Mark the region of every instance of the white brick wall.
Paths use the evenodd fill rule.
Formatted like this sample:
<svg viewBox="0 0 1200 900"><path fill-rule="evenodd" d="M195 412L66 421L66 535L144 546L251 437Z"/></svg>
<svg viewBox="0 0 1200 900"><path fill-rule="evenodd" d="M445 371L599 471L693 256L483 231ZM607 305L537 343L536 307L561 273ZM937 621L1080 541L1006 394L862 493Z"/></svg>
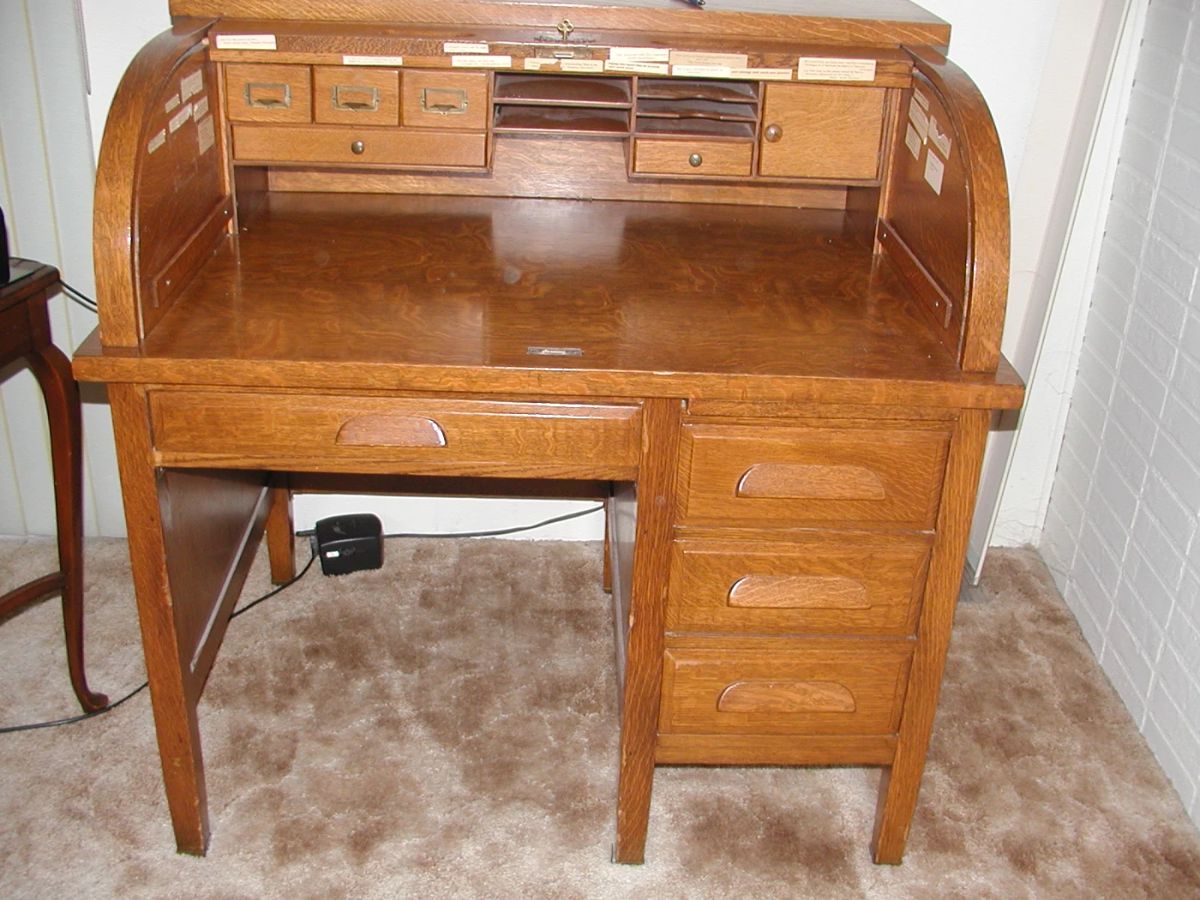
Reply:
<svg viewBox="0 0 1200 900"><path fill-rule="evenodd" d="M1200 821L1200 461L1200 119L1200 5L1186 0L1151 0L1071 408L1040 548L1086 637L1196 823Z"/></svg>

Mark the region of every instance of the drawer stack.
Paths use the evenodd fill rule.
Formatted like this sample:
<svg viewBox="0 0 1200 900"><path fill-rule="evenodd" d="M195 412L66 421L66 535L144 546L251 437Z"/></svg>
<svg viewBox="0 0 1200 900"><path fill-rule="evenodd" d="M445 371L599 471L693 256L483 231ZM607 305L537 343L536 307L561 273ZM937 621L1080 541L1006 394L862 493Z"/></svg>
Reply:
<svg viewBox="0 0 1200 900"><path fill-rule="evenodd" d="M253 64L229 64L225 70L227 110L232 127L234 160L240 163L333 164L337 165L460 168L485 168L490 75L482 72L438 72L376 67Z"/></svg>
<svg viewBox="0 0 1200 900"><path fill-rule="evenodd" d="M667 607L658 761L684 763L888 763L894 750L929 560L951 428L943 421L793 420L776 423L693 418L685 421L681 439L676 522Z"/></svg>

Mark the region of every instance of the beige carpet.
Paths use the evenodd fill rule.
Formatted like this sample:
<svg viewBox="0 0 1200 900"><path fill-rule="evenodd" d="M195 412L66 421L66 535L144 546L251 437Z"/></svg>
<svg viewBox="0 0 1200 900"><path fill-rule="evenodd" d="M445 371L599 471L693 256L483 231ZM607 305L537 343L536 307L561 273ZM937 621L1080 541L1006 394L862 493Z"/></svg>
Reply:
<svg viewBox="0 0 1200 900"><path fill-rule="evenodd" d="M599 590L599 548L591 544L427 541L388 544L385 570L332 579L318 573L233 622L201 708L214 836L207 859L176 856L159 778L148 698L143 694L106 716L63 728L0 736L0 896L7 897L1000 897L1200 897L1200 838L1099 670L1035 554L1011 551L993 555L984 587L961 605L927 774L903 867L875 867L867 856L878 772L864 769L659 769L644 867L610 865L616 739L609 598ZM55 600L0 623L0 726L71 713ZM93 686L116 696L143 678L124 544L100 540L88 544L89 668ZM0 591L51 567L49 542L0 541ZM247 595L267 586L260 558Z"/></svg>

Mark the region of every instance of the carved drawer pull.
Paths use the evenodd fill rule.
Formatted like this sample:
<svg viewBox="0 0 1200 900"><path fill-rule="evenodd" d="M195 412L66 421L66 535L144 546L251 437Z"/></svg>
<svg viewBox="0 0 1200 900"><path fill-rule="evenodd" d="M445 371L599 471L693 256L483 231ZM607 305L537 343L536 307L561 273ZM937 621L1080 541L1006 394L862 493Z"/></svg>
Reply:
<svg viewBox="0 0 1200 900"><path fill-rule="evenodd" d="M289 84L276 82L246 82L243 92L246 104L251 107L261 108L284 109L291 107L291 88Z"/></svg>
<svg viewBox="0 0 1200 900"><path fill-rule="evenodd" d="M338 85L332 87L332 104L335 109L362 112L375 111L379 109L380 93L377 87L367 87L352 85Z"/></svg>
<svg viewBox="0 0 1200 900"><path fill-rule="evenodd" d="M718 712L743 713L780 713L855 712L856 706L853 694L846 686L838 682L820 681L739 681L727 686L722 692L717 702Z"/></svg>
<svg viewBox="0 0 1200 900"><path fill-rule="evenodd" d="M444 431L436 421L423 416L404 416L381 414L369 414L350 419L343 424L336 435L335 443L340 446L428 447L444 447L447 443Z"/></svg>
<svg viewBox="0 0 1200 900"><path fill-rule="evenodd" d="M746 498L843 500L883 500L886 496L883 483L876 472L861 466L847 465L816 465L781 463L759 463L753 465L742 474L737 486L736 496Z"/></svg>
<svg viewBox="0 0 1200 900"><path fill-rule="evenodd" d="M867 609L871 607L866 586L856 579L839 576L747 575L738 579L729 590L727 600L729 606L743 608L810 609Z"/></svg>

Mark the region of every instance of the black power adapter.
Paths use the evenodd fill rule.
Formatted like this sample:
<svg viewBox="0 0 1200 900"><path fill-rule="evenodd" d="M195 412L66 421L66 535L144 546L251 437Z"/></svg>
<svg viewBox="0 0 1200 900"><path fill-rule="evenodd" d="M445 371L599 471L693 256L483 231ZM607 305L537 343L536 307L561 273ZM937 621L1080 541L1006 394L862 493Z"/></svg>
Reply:
<svg viewBox="0 0 1200 900"><path fill-rule="evenodd" d="M383 540L381 520L376 516L368 513L335 516L322 519L315 523L313 535L323 575L341 575L356 571L381 568Z"/></svg>

